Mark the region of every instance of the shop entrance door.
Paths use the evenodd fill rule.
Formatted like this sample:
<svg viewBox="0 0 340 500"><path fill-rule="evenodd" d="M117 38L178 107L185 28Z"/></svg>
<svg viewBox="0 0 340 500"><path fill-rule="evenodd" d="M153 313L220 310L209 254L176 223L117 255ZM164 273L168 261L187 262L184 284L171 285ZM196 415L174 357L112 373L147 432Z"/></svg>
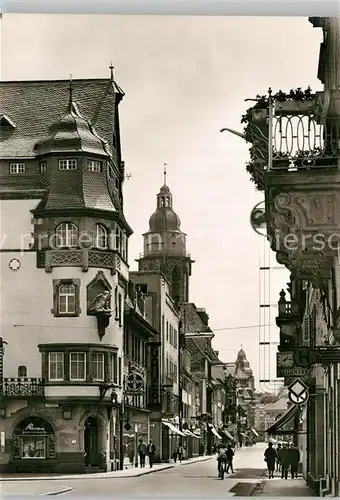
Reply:
<svg viewBox="0 0 340 500"><path fill-rule="evenodd" d="M84 438L85 452L85 465L88 467L98 467L100 462L99 437L99 429L98 420L94 417L90 415L85 422Z"/></svg>

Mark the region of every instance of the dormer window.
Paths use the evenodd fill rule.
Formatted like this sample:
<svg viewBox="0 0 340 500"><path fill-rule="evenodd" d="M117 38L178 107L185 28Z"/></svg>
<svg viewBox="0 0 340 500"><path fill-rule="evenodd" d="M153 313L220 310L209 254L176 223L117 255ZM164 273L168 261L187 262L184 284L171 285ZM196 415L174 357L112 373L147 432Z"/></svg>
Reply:
<svg viewBox="0 0 340 500"><path fill-rule="evenodd" d="M44 160L42 163L41 161L39 165L40 173L46 173L47 169L47 164Z"/></svg>
<svg viewBox="0 0 340 500"><path fill-rule="evenodd" d="M21 174L25 173L25 163L10 163L9 168L9 170L10 174Z"/></svg>
<svg viewBox="0 0 340 500"><path fill-rule="evenodd" d="M106 228L102 225L100 224L96 224L93 229L92 237L93 239L93 246L97 248L104 249L108 248L108 232Z"/></svg>
<svg viewBox="0 0 340 500"><path fill-rule="evenodd" d="M93 172L102 173L103 169L102 163L101 161L93 160L87 160L87 170Z"/></svg>
<svg viewBox="0 0 340 500"><path fill-rule="evenodd" d="M59 162L59 170L76 170L77 168L77 160L75 159L60 159Z"/></svg>
<svg viewBox="0 0 340 500"><path fill-rule="evenodd" d="M78 227L72 223L67 222L61 224L57 226L55 234L56 238L56 247L60 248L67 247L76 247L78 243Z"/></svg>

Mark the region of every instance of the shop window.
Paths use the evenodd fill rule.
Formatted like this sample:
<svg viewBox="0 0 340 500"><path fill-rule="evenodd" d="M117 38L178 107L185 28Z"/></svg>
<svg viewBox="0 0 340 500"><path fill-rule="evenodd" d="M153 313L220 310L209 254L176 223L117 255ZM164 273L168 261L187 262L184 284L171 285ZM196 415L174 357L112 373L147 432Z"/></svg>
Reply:
<svg viewBox="0 0 340 500"><path fill-rule="evenodd" d="M62 280L53 280L53 299L54 307L51 312L56 316L62 317L73 316L79 316L81 311L79 306L80 294L80 279L64 279Z"/></svg>
<svg viewBox="0 0 340 500"><path fill-rule="evenodd" d="M27 377L27 367L23 365L20 365L18 368L18 377L21 378Z"/></svg>
<svg viewBox="0 0 340 500"><path fill-rule="evenodd" d="M56 239L55 243L57 248L72 248L77 247L78 243L78 227L73 223L69 222L65 222L60 224L56 227L55 234L55 239Z"/></svg>
<svg viewBox="0 0 340 500"><path fill-rule="evenodd" d="M55 439L54 432L51 425L44 419L37 417L30 417L25 419L17 425L13 432L13 458L27 460L33 459L38 460L51 459L55 458Z"/></svg>

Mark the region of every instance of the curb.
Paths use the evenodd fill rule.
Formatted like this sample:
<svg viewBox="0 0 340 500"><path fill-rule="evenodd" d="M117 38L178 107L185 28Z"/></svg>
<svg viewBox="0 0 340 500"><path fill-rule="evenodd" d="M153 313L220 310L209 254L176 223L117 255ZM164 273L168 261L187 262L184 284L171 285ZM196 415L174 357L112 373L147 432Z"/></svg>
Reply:
<svg viewBox="0 0 340 500"><path fill-rule="evenodd" d="M179 465L183 466L184 465L188 466L189 465L207 461L213 458L209 456L201 460L177 464L170 464L161 468L157 469L150 468L152 469L137 474L131 475L121 475L123 474L107 475L111 473L90 474L76 475L73 476L67 475L62 476L32 477L0 478L0 482L11 481L49 481L65 480L94 479L127 479L131 478L140 477L152 473L160 472L166 470L174 468ZM47 493L49 495L60 494L58 493L52 493Z"/></svg>
<svg viewBox="0 0 340 500"><path fill-rule="evenodd" d="M72 491L74 489L71 487L67 487L60 490L56 490L51 492L45 493L43 493L39 496L47 496L58 495Z"/></svg>

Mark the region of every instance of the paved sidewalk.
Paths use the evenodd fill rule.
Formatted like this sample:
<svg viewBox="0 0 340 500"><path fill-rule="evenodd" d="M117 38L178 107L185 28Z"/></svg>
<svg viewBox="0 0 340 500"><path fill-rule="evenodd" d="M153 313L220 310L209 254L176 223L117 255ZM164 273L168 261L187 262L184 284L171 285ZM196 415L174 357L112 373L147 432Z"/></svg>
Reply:
<svg viewBox="0 0 340 500"><path fill-rule="evenodd" d="M263 482L260 487L255 496L282 497L296 497L294 498L303 497L312 497L314 496L306 485L304 478L293 479L287 479L275 478L270 480L268 479Z"/></svg>
<svg viewBox="0 0 340 500"><path fill-rule="evenodd" d="M45 475L27 475L27 476L11 474L1 476L0 481L25 481L48 480L65 480L80 479L84 480L91 479L103 479L138 477L148 474L173 468L188 465L213 459L215 456L200 456L185 460L181 462L174 463L174 462L169 463L155 464L152 468L148 467L143 468L129 467L123 470L108 472L85 474L61 475L63 474L49 476Z"/></svg>

